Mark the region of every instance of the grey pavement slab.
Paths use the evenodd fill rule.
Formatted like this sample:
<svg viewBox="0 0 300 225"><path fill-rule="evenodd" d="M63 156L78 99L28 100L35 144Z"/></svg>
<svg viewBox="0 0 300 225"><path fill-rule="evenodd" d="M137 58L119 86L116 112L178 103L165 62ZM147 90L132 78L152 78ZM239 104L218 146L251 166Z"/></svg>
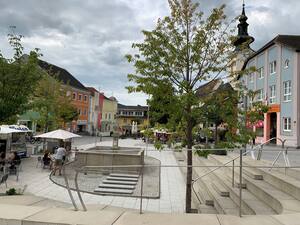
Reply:
<svg viewBox="0 0 300 225"><path fill-rule="evenodd" d="M38 213L43 211L47 209L48 208L43 207L31 206L20 205L6 204L0 204L0 218L2 219L6 219L21 220L30 216Z"/></svg>
<svg viewBox="0 0 300 225"><path fill-rule="evenodd" d="M284 225L275 219L270 216L261 216L257 215L255 216L244 216L241 218L237 216L225 215L217 215L218 219L219 220L221 225Z"/></svg>
<svg viewBox="0 0 300 225"><path fill-rule="evenodd" d="M300 215L299 213L297 214L287 214L275 215L271 217L273 218L281 224L288 225L299 225L300 223Z"/></svg>
<svg viewBox="0 0 300 225"><path fill-rule="evenodd" d="M32 205L44 200L45 198L37 196L31 195L15 195L13 196L0 196L0 203L3 204L23 205Z"/></svg>
<svg viewBox="0 0 300 225"><path fill-rule="evenodd" d="M216 215L207 215L203 214L199 216L199 214L153 214L149 213L145 214L141 214L129 212L125 212L114 224L115 225L139 225L143 224L152 225L203 225L220 225L220 224Z"/></svg>
<svg viewBox="0 0 300 225"><path fill-rule="evenodd" d="M76 211L69 209L53 208L49 208L49 209L39 212L31 216L27 217L24 221L31 222L38 222L42 223L43 222L49 224L74 224L81 225L79 224L90 225L110 225L114 223L123 212L116 210L108 210L104 211L96 210L92 210L84 212L85 211Z"/></svg>

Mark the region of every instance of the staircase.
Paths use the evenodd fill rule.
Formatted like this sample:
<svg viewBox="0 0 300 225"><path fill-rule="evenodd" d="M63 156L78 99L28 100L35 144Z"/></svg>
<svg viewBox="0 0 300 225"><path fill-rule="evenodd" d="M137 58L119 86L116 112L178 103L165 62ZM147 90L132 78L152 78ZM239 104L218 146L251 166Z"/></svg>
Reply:
<svg viewBox="0 0 300 225"><path fill-rule="evenodd" d="M243 168L243 176L242 184L239 184L239 168L237 167L234 172L235 178L235 183L233 187L232 182L232 164L227 164L228 167L220 168L198 180L194 184L194 189L197 195L194 194L193 203L193 207L197 209L201 213L213 213L234 215L238 215L239 211L239 185L242 185L242 215L266 215L283 214L300 212L300 179L299 170L290 169L284 170L275 168L271 170L264 168ZM227 156L209 155L207 159L194 155L193 160L193 165L220 166L239 156L235 154L231 154ZM268 161L257 161L248 156L243 156L243 165L250 166L265 166L272 164ZM213 169L214 168L193 167L193 179L195 179ZM175 157L180 160L180 164L186 163L185 152L180 155L176 152ZM236 160L236 166L239 160ZM183 157L185 162L183 162Z"/></svg>
<svg viewBox="0 0 300 225"><path fill-rule="evenodd" d="M94 191L101 194L108 194L106 193L115 194L132 194L137 184L139 175L135 174L112 173L111 173L108 177L100 183L98 187Z"/></svg>

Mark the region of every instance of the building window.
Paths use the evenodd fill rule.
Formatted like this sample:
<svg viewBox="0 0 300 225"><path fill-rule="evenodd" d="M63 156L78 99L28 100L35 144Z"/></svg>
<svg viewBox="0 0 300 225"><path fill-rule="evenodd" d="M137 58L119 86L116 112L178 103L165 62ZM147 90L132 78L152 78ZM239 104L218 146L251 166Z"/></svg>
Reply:
<svg viewBox="0 0 300 225"><path fill-rule="evenodd" d="M84 115L88 114L87 113L87 110L85 108L83 114Z"/></svg>
<svg viewBox="0 0 300 225"><path fill-rule="evenodd" d="M285 81L284 83L283 81L283 86L284 100L285 102L290 101L291 101L291 94L292 96L291 89L291 81Z"/></svg>
<svg viewBox="0 0 300 225"><path fill-rule="evenodd" d="M88 96L84 95L84 101L87 102L87 97Z"/></svg>
<svg viewBox="0 0 300 225"><path fill-rule="evenodd" d="M78 96L78 100L81 101L82 99L82 95L80 93Z"/></svg>
<svg viewBox="0 0 300 225"><path fill-rule="evenodd" d="M73 100L77 99L76 98L76 93L73 93Z"/></svg>
<svg viewBox="0 0 300 225"><path fill-rule="evenodd" d="M277 86L274 85L270 86L270 96L269 101L270 99L270 104L275 103L276 93L276 87Z"/></svg>
<svg viewBox="0 0 300 225"><path fill-rule="evenodd" d="M261 79L264 77L264 67L262 67L258 69L258 78Z"/></svg>
<svg viewBox="0 0 300 225"><path fill-rule="evenodd" d="M249 76L249 82L252 83L254 82L254 73L251 73Z"/></svg>
<svg viewBox="0 0 300 225"><path fill-rule="evenodd" d="M290 132L291 130L291 118L289 117L285 117L287 118L283 118L283 130L286 131Z"/></svg>
<svg viewBox="0 0 300 225"><path fill-rule="evenodd" d="M78 109L78 114L81 115L82 115L81 109Z"/></svg>
<svg viewBox="0 0 300 225"><path fill-rule="evenodd" d="M275 74L276 72L276 61L272 61L270 64L270 74Z"/></svg>
<svg viewBox="0 0 300 225"><path fill-rule="evenodd" d="M105 119L107 119L107 113L105 113Z"/></svg>
<svg viewBox="0 0 300 225"><path fill-rule="evenodd" d="M262 101L263 100L263 96L264 94L263 89L261 89L257 91L257 99L258 101Z"/></svg>
<svg viewBox="0 0 300 225"><path fill-rule="evenodd" d="M289 60L287 58L285 61L285 68L289 68Z"/></svg>
<svg viewBox="0 0 300 225"><path fill-rule="evenodd" d="M108 114L108 118L110 121L111 117L111 113Z"/></svg>

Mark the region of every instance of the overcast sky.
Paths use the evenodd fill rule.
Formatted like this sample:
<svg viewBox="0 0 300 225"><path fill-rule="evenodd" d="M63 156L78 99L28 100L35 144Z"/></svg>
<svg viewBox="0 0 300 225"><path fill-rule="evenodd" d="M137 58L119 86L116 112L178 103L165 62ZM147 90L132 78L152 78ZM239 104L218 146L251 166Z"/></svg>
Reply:
<svg viewBox="0 0 300 225"><path fill-rule="evenodd" d="M16 26L16 32L25 36L23 42L26 52L36 47L41 49L43 55L42 59L56 65L66 69L86 86L93 86L103 92L108 96L114 95L121 104L145 104L146 95L140 94L128 94L125 88L127 84L127 73L133 70L123 57L131 51L131 44L142 40L141 29L153 29L158 18L169 14L167 0L0 0L0 49L5 56L9 57L10 53L7 41L7 34L11 25ZM257 49L278 34L300 34L300 24L298 20L300 9L300 0L246 0L246 13L248 17L249 33L257 40L252 44L252 48ZM201 10L207 13L213 8L225 2L228 17L233 18L241 13L242 0L198 0Z"/></svg>

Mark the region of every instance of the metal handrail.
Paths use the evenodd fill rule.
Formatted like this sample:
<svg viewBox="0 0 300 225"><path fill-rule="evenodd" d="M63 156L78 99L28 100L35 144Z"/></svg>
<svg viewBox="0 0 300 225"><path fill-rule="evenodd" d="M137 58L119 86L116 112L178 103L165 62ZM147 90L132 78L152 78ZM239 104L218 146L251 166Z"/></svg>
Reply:
<svg viewBox="0 0 300 225"><path fill-rule="evenodd" d="M195 194L199 201L201 202L199 197L197 193L194 188L194 184L199 180L208 175L221 168L225 167L229 167L233 169L232 180L232 184L234 187L234 168L237 167L240 169L240 187L239 185L240 191L240 216L241 214L241 203L242 199L241 195L242 181L242 167L257 168L270 168L272 169L274 165L268 166L242 166L242 156L245 155L255 148L242 152L243 149L240 149L240 155L221 165L217 166L206 166L200 165L202 166L188 165L185 166L181 165L143 165L145 164L139 165L120 165L98 166L85 166L79 167L75 169L76 174L74 179L75 183L75 189L72 189L69 184L67 176L65 171L66 167L71 164L76 162L76 160L71 161L63 165L63 174L65 182L65 188L67 189L73 205L77 211L78 208L73 197L71 190L73 190L77 192L80 202L84 211L88 211L81 196L81 191L79 187L77 179L78 177L78 173L86 171L90 169L103 168L115 168L140 167L142 170L147 167L160 167L158 168L165 167L197 167L208 168L212 167L215 168L200 176L192 181L192 190ZM140 213L142 213L142 203L144 197L143 194L143 171L141 175L142 180L140 196ZM240 165L234 165L235 160L240 158ZM271 139L260 145L261 146L271 141ZM283 144L282 146L284 147L284 141L280 139ZM226 166L232 162L232 166ZM219 149L209 149L212 150L221 150ZM188 149L192 151L194 150Z"/></svg>
<svg viewBox="0 0 300 225"><path fill-rule="evenodd" d="M252 148L252 152L253 150L256 151L254 150L259 149L259 152L261 148L262 149L264 145L268 144L273 140L279 140L281 142L282 146L283 149L284 147L284 145L287 139L281 140L283 139L276 137L272 137L274 138L269 139L266 141ZM257 160L260 160L261 154L257 156ZM254 160L255 158L253 154L253 156L251 155Z"/></svg>
<svg viewBox="0 0 300 225"><path fill-rule="evenodd" d="M220 168L224 167L223 166L228 164L234 161L239 158L241 157L239 156L236 157L225 163L219 166L216 166L216 168L212 170L207 172L207 173L202 175L194 180L193 180L192 184L199 180L200 179L213 172ZM254 150L255 151L258 149L254 149L259 146L262 146L266 144L275 139L277 139L281 141L283 145L282 145L284 148L284 143L286 140L287 139L283 140L279 138L272 138L263 143L257 146L256 147L249 150L248 150L243 153L243 156L250 152ZM212 150L220 150L218 149L209 149Z"/></svg>
<svg viewBox="0 0 300 225"><path fill-rule="evenodd" d="M91 171L90 169L112 168L131 168L135 167L142 168L153 167L157 167L161 168L162 167L166 168L181 167L190 167L187 165L181 165L183 166L175 165L146 165L143 164L139 165L124 165L96 166L84 166L76 168L76 173L82 173L86 172ZM80 193L81 191L78 185L75 185L75 189L71 188L66 185L65 188L69 188L70 192L72 190ZM273 166L244 166L242 167L249 168L270 168ZM210 168L216 166L206 166L201 165L197 166L189 166L191 167ZM218 166L221 167L228 168L232 168L232 166L222 165ZM143 192L141 190L141 195L137 198L144 198ZM70 161L72 162L68 162L65 166L69 165L77 161ZM300 166L292 166L289 168L300 168ZM280 166L277 168L286 168L286 166ZM75 202L72 201L73 204L76 210L76 204L74 205ZM237 165L234 167L242 168L241 166ZM142 210L142 207L140 207L140 210ZM76 180L76 176L75 174L75 178ZM135 196L136 199L137 196ZM82 200L81 204L83 202Z"/></svg>
<svg viewBox="0 0 300 225"><path fill-rule="evenodd" d="M253 148L249 150L246 150L243 154L242 151L244 149L240 149L240 155L221 165L215 168L200 176L192 181L192 190L197 198L199 202L201 202L199 197L197 193L194 188L194 185L197 181L219 169L222 168L230 163L232 163L232 186L234 186L234 164L235 160L240 158L240 183L239 187L240 191L240 196L241 194L241 190L242 184L241 185L242 179L242 156L247 155L247 153L254 151L258 149ZM287 139L283 140L279 138L275 137L274 137L259 145L259 152L257 160L259 160L261 156L262 150L262 146L268 143L273 140L280 140L282 144L282 148L284 148L284 144L286 140ZM282 152L284 154L283 149L281 150L273 162L271 168L270 166L270 170L272 169L279 157ZM284 159L287 167L288 165L290 168L289 162L287 156L284 155ZM240 217L241 215L241 196L240 197ZM287 155L287 148L285 151Z"/></svg>

